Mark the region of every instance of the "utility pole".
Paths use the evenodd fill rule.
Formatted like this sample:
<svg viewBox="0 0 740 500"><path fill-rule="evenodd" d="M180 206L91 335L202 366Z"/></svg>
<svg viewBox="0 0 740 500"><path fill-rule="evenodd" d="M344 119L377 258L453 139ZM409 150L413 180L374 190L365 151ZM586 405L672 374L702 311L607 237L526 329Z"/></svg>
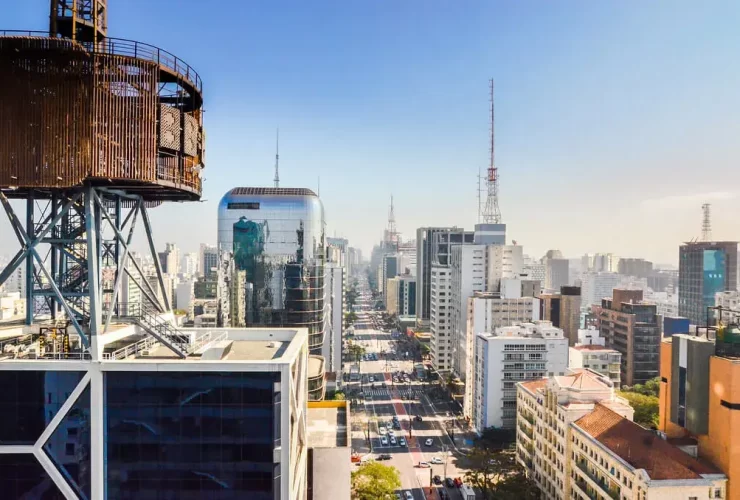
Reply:
<svg viewBox="0 0 740 500"><path fill-rule="evenodd" d="M447 469L449 453L446 445L442 444L442 450L444 454L445 457L443 474L444 474L443 478L447 478Z"/></svg>

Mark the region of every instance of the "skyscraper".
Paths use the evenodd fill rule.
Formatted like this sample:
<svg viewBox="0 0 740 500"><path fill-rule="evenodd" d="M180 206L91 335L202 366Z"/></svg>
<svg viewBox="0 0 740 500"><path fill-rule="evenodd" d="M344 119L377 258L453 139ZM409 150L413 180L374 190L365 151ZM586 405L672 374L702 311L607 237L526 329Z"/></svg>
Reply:
<svg viewBox="0 0 740 500"><path fill-rule="evenodd" d="M737 274L738 242L719 242L701 241L686 243L679 248L679 315L688 318L694 325L704 325L707 320L707 307L715 305L715 294L719 292L737 289Z"/></svg>
<svg viewBox="0 0 740 500"><path fill-rule="evenodd" d="M310 189L238 187L225 194L220 203L218 214L218 246L221 251L233 251L236 270L246 271L247 290L245 315L247 326L303 327L308 329L310 354L321 357L325 331L324 311L325 245L323 206L317 195ZM309 398L323 399L323 376L321 380L309 380ZM314 362L323 364L323 359Z"/></svg>
<svg viewBox="0 0 740 500"><path fill-rule="evenodd" d="M416 310L417 320L423 325L428 324L430 319L430 294L432 265L449 266L450 245L469 243L473 242L473 232L454 227L449 228L435 227L423 227L417 229L416 246L416 275L417 283Z"/></svg>

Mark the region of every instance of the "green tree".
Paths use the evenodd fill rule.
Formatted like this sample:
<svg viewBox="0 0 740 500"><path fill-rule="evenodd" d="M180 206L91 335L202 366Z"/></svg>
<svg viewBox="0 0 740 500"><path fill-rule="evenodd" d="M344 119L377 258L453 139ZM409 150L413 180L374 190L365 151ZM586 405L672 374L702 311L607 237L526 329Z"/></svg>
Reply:
<svg viewBox="0 0 740 500"><path fill-rule="evenodd" d="M354 324L354 323L357 319L357 314L353 311L351 311L345 314L345 328L348 328Z"/></svg>
<svg viewBox="0 0 740 500"><path fill-rule="evenodd" d="M501 483L508 475L516 471L517 465L514 452L509 450L489 450L482 448L476 447L467 455L468 466L469 470L465 474L465 482L478 489L482 492L484 500L493 499L497 484Z"/></svg>
<svg viewBox="0 0 740 500"><path fill-rule="evenodd" d="M389 499L393 497L395 491L401 487L401 483L399 471L395 467L382 465L378 462L368 462L358 467L351 475L352 483L352 498L355 500L376 500L388 498Z"/></svg>
<svg viewBox="0 0 740 500"><path fill-rule="evenodd" d="M366 351L364 347L358 344L350 343L348 347L348 351L351 359L358 361L362 358Z"/></svg>
<svg viewBox="0 0 740 500"><path fill-rule="evenodd" d="M627 391L622 391L618 394L625 398L634 409L634 416L633 421L645 427L649 428L658 426L659 408L659 398L655 396L642 394L637 392Z"/></svg>
<svg viewBox="0 0 740 500"><path fill-rule="evenodd" d="M491 451L496 450L501 450L510 448L516 441L516 429L504 429L493 427L487 427L482 431L480 436L476 439L475 446L479 448Z"/></svg>
<svg viewBox="0 0 740 500"><path fill-rule="evenodd" d="M494 486L494 497L498 500L536 500L540 498L540 491L536 484L532 479L528 477L521 466L518 463L514 471L505 477Z"/></svg>
<svg viewBox="0 0 740 500"><path fill-rule="evenodd" d="M342 401L346 399L345 393L341 391L336 391L333 396L333 400L335 400Z"/></svg>

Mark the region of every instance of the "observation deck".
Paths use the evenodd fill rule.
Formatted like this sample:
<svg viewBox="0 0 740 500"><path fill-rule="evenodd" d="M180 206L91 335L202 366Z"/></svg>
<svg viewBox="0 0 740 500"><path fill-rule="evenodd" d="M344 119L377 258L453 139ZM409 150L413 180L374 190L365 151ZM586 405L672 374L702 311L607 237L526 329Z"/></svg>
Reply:
<svg viewBox="0 0 740 500"><path fill-rule="evenodd" d="M84 183L122 190L150 201L192 201L200 199L202 188L201 172L204 166L203 91L201 78L193 68L173 54L155 46L131 40L106 37L96 42L49 36L46 31L0 31L0 72L3 76L3 84L0 88L0 187L10 198L45 197L56 191L75 188Z"/></svg>

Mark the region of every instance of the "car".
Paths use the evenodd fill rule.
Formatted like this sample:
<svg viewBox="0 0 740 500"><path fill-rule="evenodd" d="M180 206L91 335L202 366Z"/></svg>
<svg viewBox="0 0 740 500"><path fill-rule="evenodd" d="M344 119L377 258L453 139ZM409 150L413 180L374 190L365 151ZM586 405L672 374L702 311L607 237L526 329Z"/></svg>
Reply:
<svg viewBox="0 0 740 500"><path fill-rule="evenodd" d="M385 435L387 434L387 430L386 427L382 426L379 426L378 430L380 434L381 435Z"/></svg>
<svg viewBox="0 0 740 500"><path fill-rule="evenodd" d="M392 418L392 421L396 422L400 421L399 420L398 416L394 415Z"/></svg>
<svg viewBox="0 0 740 500"><path fill-rule="evenodd" d="M372 376L369 376L368 380L370 381L368 382L374 382L375 380L374 376L370 375Z"/></svg>
<svg viewBox="0 0 740 500"><path fill-rule="evenodd" d="M405 494L405 500L414 500L414 496L413 495L410 491L406 491Z"/></svg>
<svg viewBox="0 0 740 500"><path fill-rule="evenodd" d="M397 445L397 441L395 437L393 436L391 436L390 439L390 444L391 446L395 446Z"/></svg>
<svg viewBox="0 0 740 500"><path fill-rule="evenodd" d="M393 422L393 428L396 430L401 430L401 427L399 422Z"/></svg>
<svg viewBox="0 0 740 500"><path fill-rule="evenodd" d="M404 499L401 494L402 493L396 493L396 495L395 495L397 500L404 500Z"/></svg>
<svg viewBox="0 0 740 500"><path fill-rule="evenodd" d="M388 440L386 436L381 436L380 442L381 440L381 445L386 446L388 446Z"/></svg>
<svg viewBox="0 0 740 500"><path fill-rule="evenodd" d="M399 441L399 445L405 447L407 444L405 438L401 437Z"/></svg>
<svg viewBox="0 0 740 500"><path fill-rule="evenodd" d="M431 466L428 462L424 461L422 461L418 463L418 467L421 468L430 468Z"/></svg>
<svg viewBox="0 0 740 500"><path fill-rule="evenodd" d="M395 434L394 429L393 431L392 429L387 431L388 435L392 437L396 435Z"/></svg>
<svg viewBox="0 0 740 500"><path fill-rule="evenodd" d="M454 484L459 488L462 486L463 482L460 477L458 477L454 479Z"/></svg>
<svg viewBox="0 0 740 500"><path fill-rule="evenodd" d="M448 477L446 478L445 479L445 485L450 488L452 488L456 485L455 484L452 478Z"/></svg>
<svg viewBox="0 0 740 500"><path fill-rule="evenodd" d="M432 446L433 444L433 439L431 438L425 440L425 445L428 446Z"/></svg>
<svg viewBox="0 0 740 500"><path fill-rule="evenodd" d="M417 414L414 418L414 420L418 422L422 422L423 420L422 416L418 415Z"/></svg>
<svg viewBox="0 0 740 500"><path fill-rule="evenodd" d="M392 459L392 456L389 454L379 454L377 460L381 461L388 460Z"/></svg>
<svg viewBox="0 0 740 500"><path fill-rule="evenodd" d="M430 460L430 463L435 464L442 464L444 463L442 459L438 457L435 457Z"/></svg>
<svg viewBox="0 0 740 500"><path fill-rule="evenodd" d="M435 475L433 478L434 484L438 485L442 484L442 480L440 476L439 475Z"/></svg>

